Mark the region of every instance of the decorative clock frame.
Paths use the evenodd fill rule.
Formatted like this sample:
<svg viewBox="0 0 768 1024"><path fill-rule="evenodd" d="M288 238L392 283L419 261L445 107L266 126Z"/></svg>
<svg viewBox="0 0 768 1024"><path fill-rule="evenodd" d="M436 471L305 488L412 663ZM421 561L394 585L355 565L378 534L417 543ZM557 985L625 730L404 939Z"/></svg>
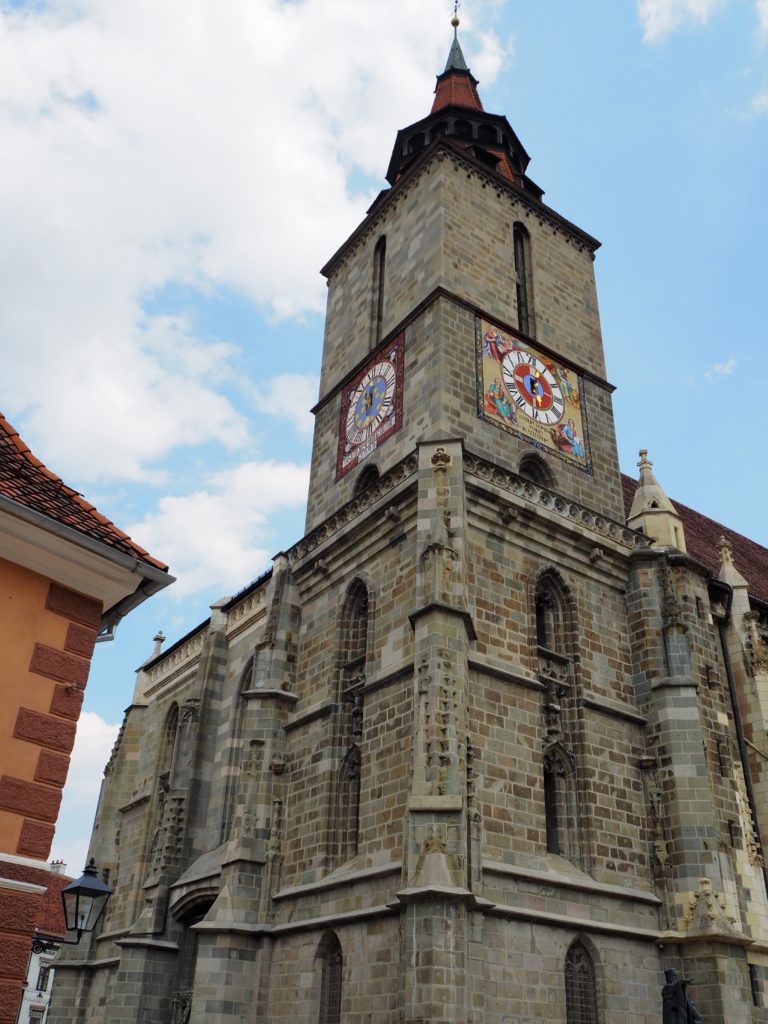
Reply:
<svg viewBox="0 0 768 1024"><path fill-rule="evenodd" d="M350 382L342 387L338 435L336 474L337 481L366 459L401 427L403 419L403 394L405 343L405 335L403 331L396 338L377 350Z"/></svg>
<svg viewBox="0 0 768 1024"><path fill-rule="evenodd" d="M569 366L556 360L513 331L476 316L477 413L479 418L588 473L593 472L582 374Z"/></svg>

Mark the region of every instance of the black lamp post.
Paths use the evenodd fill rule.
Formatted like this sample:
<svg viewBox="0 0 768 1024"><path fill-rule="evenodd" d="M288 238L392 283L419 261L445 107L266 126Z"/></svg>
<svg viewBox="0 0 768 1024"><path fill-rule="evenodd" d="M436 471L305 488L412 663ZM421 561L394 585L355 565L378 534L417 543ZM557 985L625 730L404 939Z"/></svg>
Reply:
<svg viewBox="0 0 768 1024"><path fill-rule="evenodd" d="M92 932L113 891L98 877L98 869L92 857L81 877L64 888L61 893L66 923L68 932L77 932L77 943L84 932Z"/></svg>

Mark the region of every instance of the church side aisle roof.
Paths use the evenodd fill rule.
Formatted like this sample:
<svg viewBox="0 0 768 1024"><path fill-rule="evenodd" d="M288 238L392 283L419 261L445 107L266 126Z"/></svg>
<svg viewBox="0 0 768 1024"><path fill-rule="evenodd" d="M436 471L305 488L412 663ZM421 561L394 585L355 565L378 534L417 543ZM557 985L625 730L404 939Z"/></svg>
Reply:
<svg viewBox="0 0 768 1024"><path fill-rule="evenodd" d="M81 494L69 487L36 457L6 418L0 413L0 495L109 547L140 560L165 572L168 567L151 555L83 498Z"/></svg>
<svg viewBox="0 0 768 1024"><path fill-rule="evenodd" d="M680 516L684 527L688 554L709 569L713 576L717 576L719 569L718 542L722 536L731 543L735 565L748 581L750 594L761 601L768 602L768 549L679 502L672 499L672 503ZM626 514L629 514L638 484L637 480L622 474L622 481Z"/></svg>

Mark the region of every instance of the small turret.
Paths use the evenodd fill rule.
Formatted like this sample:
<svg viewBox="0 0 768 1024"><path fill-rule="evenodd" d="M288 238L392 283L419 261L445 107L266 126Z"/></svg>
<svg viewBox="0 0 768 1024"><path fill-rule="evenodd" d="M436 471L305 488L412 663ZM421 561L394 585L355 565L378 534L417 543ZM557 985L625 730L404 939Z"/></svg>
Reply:
<svg viewBox="0 0 768 1024"><path fill-rule="evenodd" d="M653 474L652 468L653 464L648 459L648 450L641 450L638 466L640 470L639 484L636 490L627 522L628 526L643 533L654 541L658 546L671 547L686 552L686 546L684 530L681 518L672 502L667 496Z"/></svg>

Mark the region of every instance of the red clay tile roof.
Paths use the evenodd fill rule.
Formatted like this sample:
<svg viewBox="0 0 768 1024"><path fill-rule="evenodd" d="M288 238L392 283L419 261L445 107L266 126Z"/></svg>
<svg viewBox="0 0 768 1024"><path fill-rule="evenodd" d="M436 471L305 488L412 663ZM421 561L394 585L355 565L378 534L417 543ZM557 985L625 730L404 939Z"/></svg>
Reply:
<svg viewBox="0 0 768 1024"><path fill-rule="evenodd" d="M102 515L76 491L64 484L61 479L36 458L9 422L0 413L0 494L65 526L121 552L165 571L168 567L154 558L107 518Z"/></svg>
<svg viewBox="0 0 768 1024"><path fill-rule="evenodd" d="M47 888L42 898L42 904L36 920L36 929L39 934L54 937L65 937L67 932L63 909L61 894L63 888L75 880L74 878L52 872L48 876Z"/></svg>
<svg viewBox="0 0 768 1024"><path fill-rule="evenodd" d="M483 110L482 103L473 80L469 74L451 73L439 80L435 92L435 98L431 109L431 113L448 106L455 105L478 110Z"/></svg>
<svg viewBox="0 0 768 1024"><path fill-rule="evenodd" d="M768 549L673 499L673 503L683 522L688 553L695 559L704 564L715 577L719 568L718 542L723 536L731 543L736 567L748 581L750 594L761 601L768 602ZM622 474L625 512L629 513L638 481Z"/></svg>

